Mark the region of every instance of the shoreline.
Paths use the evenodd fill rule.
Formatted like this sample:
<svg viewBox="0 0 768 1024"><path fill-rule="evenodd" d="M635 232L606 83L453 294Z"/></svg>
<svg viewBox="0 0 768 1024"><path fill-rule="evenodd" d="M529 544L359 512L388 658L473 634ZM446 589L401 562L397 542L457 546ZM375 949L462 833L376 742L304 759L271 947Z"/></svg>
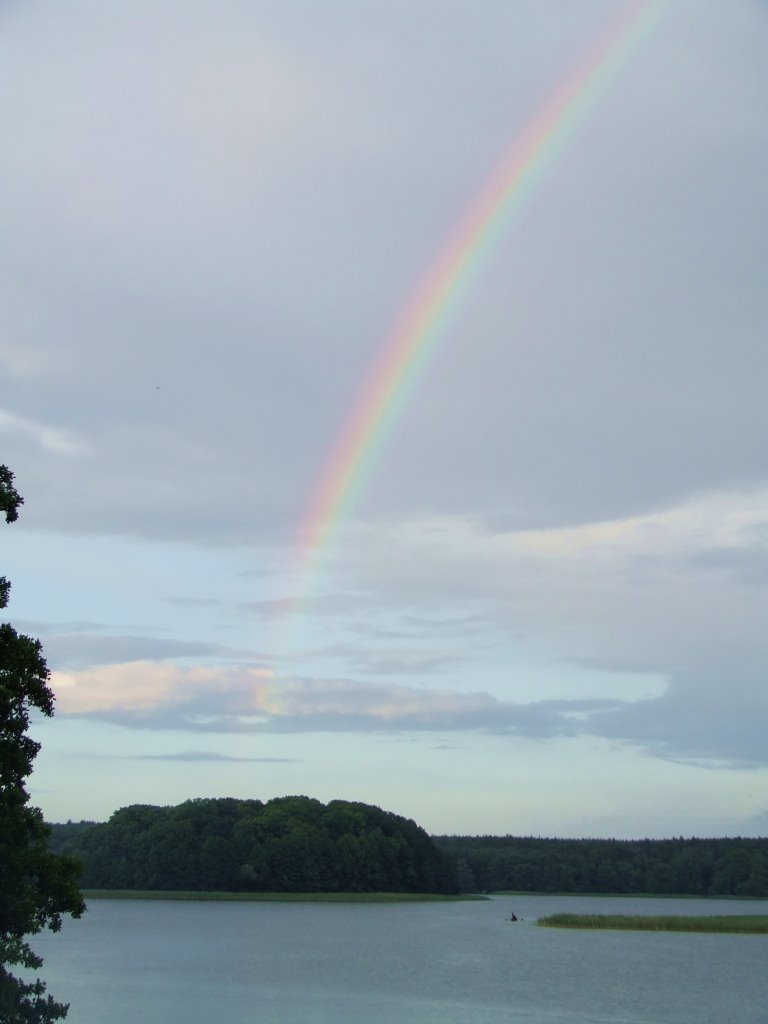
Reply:
<svg viewBox="0 0 768 1024"><path fill-rule="evenodd" d="M235 892L164 890L128 890L82 889L85 900L109 899L114 900L143 900L247 902L305 902L328 903L405 903L428 902L451 902L484 900L489 898L483 895L371 892L360 893L354 892Z"/></svg>

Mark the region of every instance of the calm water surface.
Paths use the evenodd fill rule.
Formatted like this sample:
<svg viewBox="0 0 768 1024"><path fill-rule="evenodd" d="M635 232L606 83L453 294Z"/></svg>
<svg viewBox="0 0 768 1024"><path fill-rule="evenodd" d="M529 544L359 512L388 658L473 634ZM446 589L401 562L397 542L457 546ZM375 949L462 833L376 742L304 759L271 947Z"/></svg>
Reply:
<svg viewBox="0 0 768 1024"><path fill-rule="evenodd" d="M768 940L767 936L571 931L533 927L535 918L559 911L618 913L767 913L767 902L534 896L515 896L468 903L353 905L131 901L93 901L81 922L67 922L59 935L40 935L34 943L46 960L42 973L54 998L70 1002L69 1024L251 1024L499 1024L768 1024ZM512 910L524 919L515 924L505 920Z"/></svg>

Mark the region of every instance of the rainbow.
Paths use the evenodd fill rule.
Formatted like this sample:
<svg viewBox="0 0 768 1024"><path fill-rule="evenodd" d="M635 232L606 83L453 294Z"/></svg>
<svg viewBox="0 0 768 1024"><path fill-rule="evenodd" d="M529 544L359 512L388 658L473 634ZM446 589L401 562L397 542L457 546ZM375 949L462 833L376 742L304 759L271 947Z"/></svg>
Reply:
<svg viewBox="0 0 768 1024"><path fill-rule="evenodd" d="M666 0L631 0L605 30L577 69L562 83L512 143L481 192L475 198L409 298L377 352L315 486L298 530L297 556L306 576L320 554L324 553L361 492L418 381L442 337L445 328L513 218L531 196L549 166L651 28Z"/></svg>

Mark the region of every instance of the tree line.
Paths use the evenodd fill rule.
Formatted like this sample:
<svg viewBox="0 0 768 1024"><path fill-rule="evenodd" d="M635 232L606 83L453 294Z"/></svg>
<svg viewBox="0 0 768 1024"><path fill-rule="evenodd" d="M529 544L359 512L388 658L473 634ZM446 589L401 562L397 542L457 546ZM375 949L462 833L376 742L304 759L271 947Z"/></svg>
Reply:
<svg viewBox="0 0 768 1024"><path fill-rule="evenodd" d="M768 897L768 839L737 838L652 840L560 839L504 836L430 836L412 821L370 805L336 800L325 805L302 795L269 800L195 799L174 807L135 805L118 810L107 823L76 822L52 826L51 850L77 856L84 864L84 888L213 891L302 891L483 892L504 891Z"/></svg>
<svg viewBox="0 0 768 1024"><path fill-rule="evenodd" d="M287 892L363 892L367 891L453 893L457 891L455 866L417 823L368 804L335 800L325 804L306 796L285 796L264 802L229 798L189 800L177 806L132 805L116 812L103 824L79 822L52 826L51 849L80 858L84 867L81 883L84 888L155 890Z"/></svg>
<svg viewBox="0 0 768 1024"><path fill-rule="evenodd" d="M708 896L768 897L768 838L679 838L662 840L556 839L504 836L436 836L436 845L455 862L459 885L462 891L514 891L630 894L670 894Z"/></svg>

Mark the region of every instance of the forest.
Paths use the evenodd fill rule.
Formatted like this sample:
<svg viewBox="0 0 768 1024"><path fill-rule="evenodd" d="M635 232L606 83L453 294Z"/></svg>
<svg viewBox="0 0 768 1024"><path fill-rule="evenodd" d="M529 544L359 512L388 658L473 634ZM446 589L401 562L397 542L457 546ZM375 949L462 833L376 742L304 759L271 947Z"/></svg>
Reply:
<svg viewBox="0 0 768 1024"><path fill-rule="evenodd" d="M364 803L335 800L325 804L305 796L287 796L269 800L193 799L176 806L132 805L115 812L107 823L75 822L53 825L49 843L53 852L75 855L84 864L83 888L103 889L282 892L429 892L436 893L512 891L768 897L768 838L678 838L661 840L563 839L504 836L430 836L413 821Z"/></svg>
<svg viewBox="0 0 768 1024"><path fill-rule="evenodd" d="M512 891L720 896L768 897L768 839L736 838L711 839L682 837L662 840L558 839L482 836L436 836L435 843L455 862L459 887L463 891Z"/></svg>
<svg viewBox="0 0 768 1024"><path fill-rule="evenodd" d="M335 800L325 804L305 796L287 796L269 800L193 799L176 806L131 805L115 812L106 823L71 823L52 826L51 850L74 855L85 865L81 883L84 888L252 892L364 892L453 893L457 892L455 865L449 856L438 849L427 833L412 821L368 804Z"/></svg>

